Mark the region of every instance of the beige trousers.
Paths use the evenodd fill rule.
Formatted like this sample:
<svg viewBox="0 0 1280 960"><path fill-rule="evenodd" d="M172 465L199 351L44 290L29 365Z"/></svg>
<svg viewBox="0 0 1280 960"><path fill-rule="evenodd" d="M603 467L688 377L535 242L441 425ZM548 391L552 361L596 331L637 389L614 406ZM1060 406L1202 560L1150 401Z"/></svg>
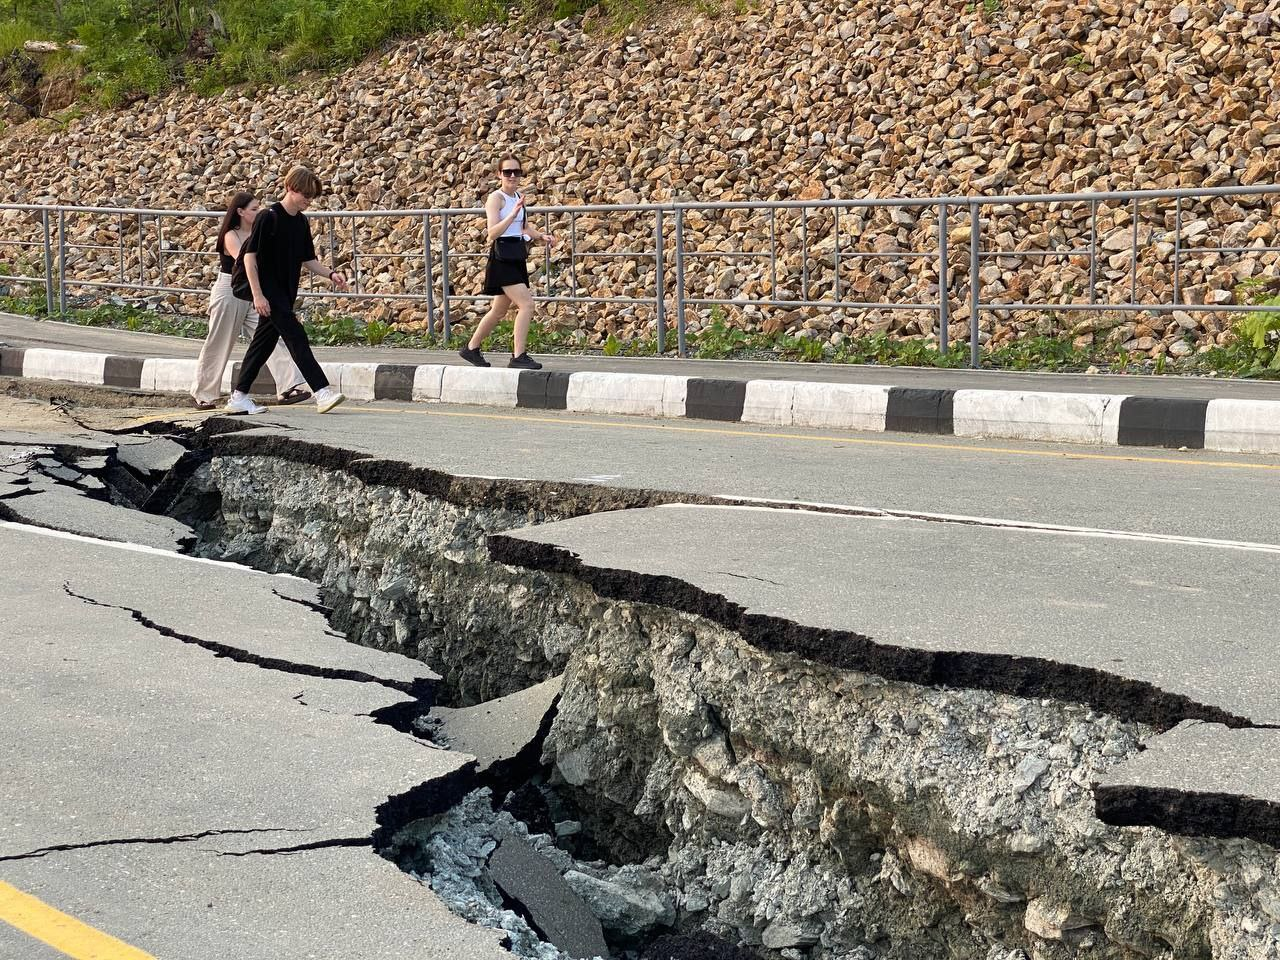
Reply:
<svg viewBox="0 0 1280 960"><path fill-rule="evenodd" d="M229 274L220 273L211 290L208 333L198 360L192 395L198 403L214 402L223 394L222 385L225 371L238 337L251 340L257 328L258 318L250 303L237 299L232 292ZM306 385L281 339L265 365L276 383L278 396L296 386Z"/></svg>

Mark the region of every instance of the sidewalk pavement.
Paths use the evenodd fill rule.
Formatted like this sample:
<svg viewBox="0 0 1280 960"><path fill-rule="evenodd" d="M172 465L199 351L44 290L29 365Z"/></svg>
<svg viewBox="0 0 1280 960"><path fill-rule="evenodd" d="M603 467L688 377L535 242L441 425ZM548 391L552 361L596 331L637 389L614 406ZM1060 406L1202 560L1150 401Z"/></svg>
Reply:
<svg viewBox="0 0 1280 960"><path fill-rule="evenodd" d="M540 372L506 369L506 354L492 354L493 368L472 368L451 352L387 348L323 347L315 351L332 383L351 399L437 402L659 417L679 417L787 426L907 432L1021 440L1216 450L1226 452L1280 454L1280 383L1163 376L1056 374L795 363L549 356ZM0 313L0 374L156 391L189 392L201 341L50 322ZM273 394L274 386L263 372L254 392ZM232 362L223 377L228 391L239 363Z"/></svg>

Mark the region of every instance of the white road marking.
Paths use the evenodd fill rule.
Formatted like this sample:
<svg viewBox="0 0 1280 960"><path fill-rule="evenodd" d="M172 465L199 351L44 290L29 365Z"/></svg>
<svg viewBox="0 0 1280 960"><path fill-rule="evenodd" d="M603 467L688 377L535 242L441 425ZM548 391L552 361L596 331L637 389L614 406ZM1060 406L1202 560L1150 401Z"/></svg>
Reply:
<svg viewBox="0 0 1280 960"><path fill-rule="evenodd" d="M288 574L278 573L267 573L241 564L192 556L159 548L127 542L106 540L9 521L0 521L0 528L22 533L67 540L128 551L183 560L192 563L207 564L239 571L260 576L277 577L303 583L310 583L303 578Z"/></svg>
<svg viewBox="0 0 1280 960"><path fill-rule="evenodd" d="M733 501L722 505L707 505L676 503L660 505L658 509L702 509L796 512L818 515L903 521L934 522L979 526L1016 531L1099 538L1119 539L1187 546L1280 554L1280 544L1215 539L1099 528L1082 527L996 518L883 509L840 504L797 501L770 500L722 495L718 499Z"/></svg>

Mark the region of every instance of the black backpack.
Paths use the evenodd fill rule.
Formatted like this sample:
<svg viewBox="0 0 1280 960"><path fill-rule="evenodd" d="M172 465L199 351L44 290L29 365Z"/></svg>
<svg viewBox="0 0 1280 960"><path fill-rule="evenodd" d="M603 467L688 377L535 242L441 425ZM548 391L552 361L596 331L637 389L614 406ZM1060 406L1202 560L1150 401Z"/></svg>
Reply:
<svg viewBox="0 0 1280 960"><path fill-rule="evenodd" d="M243 249L235 259L231 277L231 287L233 295L238 299L252 303L253 299L252 291L245 268Z"/></svg>
<svg viewBox="0 0 1280 960"><path fill-rule="evenodd" d="M252 303L253 299L252 289L247 276L244 263L244 251L243 246L235 259L231 276L231 287L233 295L238 299ZM274 215L270 207L260 213L259 217L272 217L271 226L274 234Z"/></svg>

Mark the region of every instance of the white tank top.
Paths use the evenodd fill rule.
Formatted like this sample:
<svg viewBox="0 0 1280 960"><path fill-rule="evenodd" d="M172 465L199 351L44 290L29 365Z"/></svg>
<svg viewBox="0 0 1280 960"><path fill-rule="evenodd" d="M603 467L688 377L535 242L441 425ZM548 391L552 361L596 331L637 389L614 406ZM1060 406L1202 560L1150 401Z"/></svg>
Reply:
<svg viewBox="0 0 1280 960"><path fill-rule="evenodd" d="M522 210L521 215L517 216L500 236L506 237L518 237L523 235L526 218ZM509 197L499 189L498 194L502 199L502 205L499 217L499 221L507 218L511 213L517 201L522 195L518 193L513 197Z"/></svg>

